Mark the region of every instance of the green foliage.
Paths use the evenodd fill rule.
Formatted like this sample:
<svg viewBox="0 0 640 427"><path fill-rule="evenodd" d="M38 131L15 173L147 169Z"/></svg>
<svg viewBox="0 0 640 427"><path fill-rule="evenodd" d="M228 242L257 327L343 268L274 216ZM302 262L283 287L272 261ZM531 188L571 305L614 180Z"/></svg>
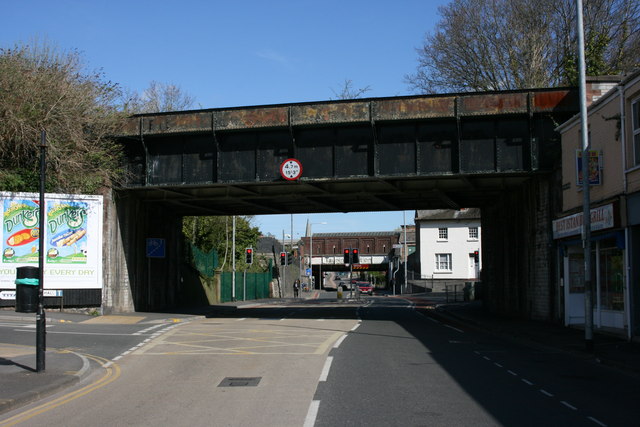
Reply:
<svg viewBox="0 0 640 427"><path fill-rule="evenodd" d="M115 132L123 116L115 105L120 92L117 85L105 80L101 73L85 71L80 54L76 51L61 53L49 45L17 45L12 48L0 48L0 189L16 191L38 191L39 185L40 133L45 129L47 136L47 191L75 193L95 193L100 187L108 186L122 175L120 148L110 138Z"/></svg>
<svg viewBox="0 0 640 427"><path fill-rule="evenodd" d="M209 216L207 217L184 217L182 229L186 240L203 252L209 252L214 249L218 254L221 271L231 271L232 265L232 217L224 216ZM254 262L250 268L245 262L245 249L249 247L256 248L261 233L258 228L251 226L251 216L236 216L236 245L235 258L237 271L265 271L265 261L254 255Z"/></svg>
<svg viewBox="0 0 640 427"><path fill-rule="evenodd" d="M610 64L606 59L607 50L611 42L610 37L605 33L592 32L588 34L585 39L585 63L587 76L614 75L622 72L623 70L616 66L617 64ZM566 84L573 85L578 85L578 58L575 50L571 50L565 54L564 62L562 70L564 76L563 80Z"/></svg>

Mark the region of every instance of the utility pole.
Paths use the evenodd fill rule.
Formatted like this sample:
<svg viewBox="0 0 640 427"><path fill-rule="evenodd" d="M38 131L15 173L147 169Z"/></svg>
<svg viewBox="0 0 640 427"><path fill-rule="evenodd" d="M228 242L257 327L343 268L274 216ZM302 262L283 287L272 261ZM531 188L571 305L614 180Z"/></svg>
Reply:
<svg viewBox="0 0 640 427"><path fill-rule="evenodd" d="M585 321L585 346L587 351L593 351L593 299L591 273L591 232L590 207L589 146L588 123L586 100L586 71L584 47L583 8L582 0L576 0L579 68L579 85L581 128L582 158L583 202L583 214L582 235L584 254L584 299Z"/></svg>
<svg viewBox="0 0 640 427"><path fill-rule="evenodd" d="M404 233L404 245L403 249L404 261L404 287L406 293L407 287L407 265L408 259L407 246L406 215L406 211L403 211Z"/></svg>
<svg viewBox="0 0 640 427"><path fill-rule="evenodd" d="M236 301L236 290L235 292L236 284L236 265L235 261L236 251L236 217L234 214L232 221L232 293L231 291L232 297L232 301Z"/></svg>
<svg viewBox="0 0 640 427"><path fill-rule="evenodd" d="M288 256L286 250L285 237L285 233L283 228L282 235L282 250L285 254L285 263L282 267L282 283L283 283L281 291L281 298L284 298L284 295L286 287L286 278L287 262Z"/></svg>
<svg viewBox="0 0 640 427"><path fill-rule="evenodd" d="M46 133L43 129L41 133L40 156L40 183L39 206L39 255L38 259L39 267L39 280L38 299L36 319L36 372L41 372L45 370L46 332L46 323L44 307L44 268L45 230L47 222L46 217L45 200L44 196L45 192L46 174Z"/></svg>

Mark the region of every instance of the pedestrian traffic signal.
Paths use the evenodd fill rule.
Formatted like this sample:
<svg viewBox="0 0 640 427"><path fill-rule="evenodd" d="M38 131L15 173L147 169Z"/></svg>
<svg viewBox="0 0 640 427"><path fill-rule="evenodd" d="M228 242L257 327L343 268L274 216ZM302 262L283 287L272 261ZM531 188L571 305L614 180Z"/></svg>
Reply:
<svg viewBox="0 0 640 427"><path fill-rule="evenodd" d="M280 265L287 265L287 253L285 252L281 252L280 255Z"/></svg>
<svg viewBox="0 0 640 427"><path fill-rule="evenodd" d="M352 249L352 263L355 264L359 264L359 252L357 248L353 248L355 249Z"/></svg>
<svg viewBox="0 0 640 427"><path fill-rule="evenodd" d="M246 260L245 258L246 264L252 264L253 260L253 249L251 248L246 248L245 250Z"/></svg>
<svg viewBox="0 0 640 427"><path fill-rule="evenodd" d="M344 264L349 264L351 263L350 256L350 249L344 249L344 257L343 255L344 260Z"/></svg>

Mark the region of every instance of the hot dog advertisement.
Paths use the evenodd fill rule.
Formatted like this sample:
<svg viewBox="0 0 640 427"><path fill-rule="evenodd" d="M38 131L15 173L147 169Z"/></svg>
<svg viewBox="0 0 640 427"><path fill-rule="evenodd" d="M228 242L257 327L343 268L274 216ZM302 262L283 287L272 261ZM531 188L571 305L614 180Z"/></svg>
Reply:
<svg viewBox="0 0 640 427"><path fill-rule="evenodd" d="M39 195L31 193L16 193L0 192L0 213L2 220L0 271L0 289L15 289L16 268L25 265L39 266L40 238L44 240L44 280L45 288L58 289L102 288L102 253L103 203L102 196L49 194L45 194L45 221L40 221Z"/></svg>
<svg viewBox="0 0 640 427"><path fill-rule="evenodd" d="M3 225L2 229L3 233L2 261L5 263L37 263L39 254L38 250L39 227L39 208L37 200L27 199L2 199L3 211Z"/></svg>
<svg viewBox="0 0 640 427"><path fill-rule="evenodd" d="M56 264L86 264L87 260L87 221L88 203L79 201L77 202L49 201L47 204L47 221L46 260L47 263Z"/></svg>

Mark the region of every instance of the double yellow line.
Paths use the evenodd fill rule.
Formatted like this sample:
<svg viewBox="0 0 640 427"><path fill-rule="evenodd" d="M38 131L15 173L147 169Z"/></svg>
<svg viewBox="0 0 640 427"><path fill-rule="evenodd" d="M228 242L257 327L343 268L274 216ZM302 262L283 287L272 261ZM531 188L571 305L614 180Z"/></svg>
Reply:
<svg viewBox="0 0 640 427"><path fill-rule="evenodd" d="M56 408L90 393L115 381L121 374L120 366L102 357L86 354L81 355L100 364L105 370L105 374L98 380L90 384L75 391L71 392L53 400L23 412L0 422L0 427L6 427L13 426L26 421L36 416Z"/></svg>

